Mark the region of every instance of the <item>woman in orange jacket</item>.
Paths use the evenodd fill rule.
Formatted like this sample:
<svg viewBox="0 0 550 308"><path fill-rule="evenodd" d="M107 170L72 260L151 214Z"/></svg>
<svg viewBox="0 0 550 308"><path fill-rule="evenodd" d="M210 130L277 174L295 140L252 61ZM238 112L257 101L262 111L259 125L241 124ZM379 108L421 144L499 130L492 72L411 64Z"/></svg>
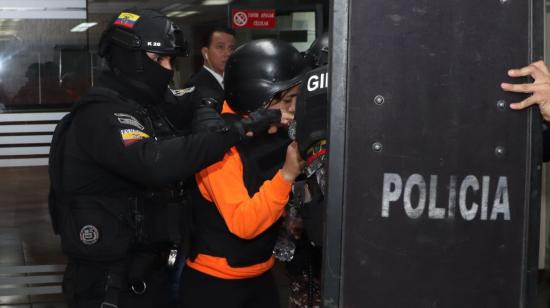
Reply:
<svg viewBox="0 0 550 308"><path fill-rule="evenodd" d="M184 307L264 308L279 307L279 299L274 281L270 271L274 263L272 254L278 231L278 223L287 203L294 179L299 175L304 164L298 152L297 144L290 140L285 126L292 120L301 79L301 75L305 68L303 58L297 50L288 43L277 40L257 40L243 45L234 52L227 62L224 77L226 100L224 116L228 121L239 120L258 108L279 109L283 115L281 123L278 127L271 127L268 134L258 136L231 149L221 161L203 170L196 175L196 187L192 194L194 229L192 237L191 254L182 278L182 299Z"/></svg>

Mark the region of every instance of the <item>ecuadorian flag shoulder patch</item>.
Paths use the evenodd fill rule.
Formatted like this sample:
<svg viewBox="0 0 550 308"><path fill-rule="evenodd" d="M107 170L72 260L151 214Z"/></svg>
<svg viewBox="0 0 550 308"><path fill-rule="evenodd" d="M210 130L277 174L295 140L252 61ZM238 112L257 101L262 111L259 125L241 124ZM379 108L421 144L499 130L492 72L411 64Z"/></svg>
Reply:
<svg viewBox="0 0 550 308"><path fill-rule="evenodd" d="M140 17L141 16L132 13L122 12L117 18L113 24L129 28L133 28Z"/></svg>
<svg viewBox="0 0 550 308"><path fill-rule="evenodd" d="M134 143L144 139L150 138L151 137L147 134L139 130L135 129L124 129L120 131L122 140L123 143L126 147Z"/></svg>

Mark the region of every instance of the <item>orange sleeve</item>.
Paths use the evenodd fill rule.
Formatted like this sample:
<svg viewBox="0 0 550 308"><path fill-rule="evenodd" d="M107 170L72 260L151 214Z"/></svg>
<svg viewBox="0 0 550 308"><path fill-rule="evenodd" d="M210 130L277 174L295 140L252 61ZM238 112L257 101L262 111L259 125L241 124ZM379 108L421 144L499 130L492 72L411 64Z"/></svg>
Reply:
<svg viewBox="0 0 550 308"><path fill-rule="evenodd" d="M223 160L204 169L197 174L196 178L199 188L203 197L214 203L222 216L231 233L243 239L251 239L259 235L277 221L282 214L288 199L292 184L283 179L280 169L273 178L264 182L257 193L250 197L243 181L243 169L241 160L235 146L225 156Z"/></svg>

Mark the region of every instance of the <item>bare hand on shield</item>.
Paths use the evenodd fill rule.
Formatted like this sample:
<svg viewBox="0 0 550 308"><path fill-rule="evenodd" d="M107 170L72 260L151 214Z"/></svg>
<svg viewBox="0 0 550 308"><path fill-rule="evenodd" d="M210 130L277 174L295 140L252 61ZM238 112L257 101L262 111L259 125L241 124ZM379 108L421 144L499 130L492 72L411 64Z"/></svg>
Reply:
<svg viewBox="0 0 550 308"><path fill-rule="evenodd" d="M284 179L288 182L294 182L295 178L299 176L305 166L305 161L301 158L298 147L298 144L294 141L288 145L286 154L286 158L284 164L282 168L282 174Z"/></svg>
<svg viewBox="0 0 550 308"><path fill-rule="evenodd" d="M534 83L517 84L501 83L501 88L506 91L520 93L528 93L533 94L521 102L510 104L510 108L516 110L524 109L538 103L541 114L546 121L550 121L550 73L546 64L542 61L538 61L519 69L512 69L507 72L510 77L525 77L529 76L533 78Z"/></svg>

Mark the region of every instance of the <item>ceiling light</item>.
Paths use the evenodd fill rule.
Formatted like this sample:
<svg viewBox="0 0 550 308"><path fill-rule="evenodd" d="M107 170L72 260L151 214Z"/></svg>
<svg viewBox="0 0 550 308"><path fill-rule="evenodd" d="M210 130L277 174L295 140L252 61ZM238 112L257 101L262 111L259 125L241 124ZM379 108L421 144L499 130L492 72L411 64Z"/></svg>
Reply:
<svg viewBox="0 0 550 308"><path fill-rule="evenodd" d="M180 18L192 15L199 13L199 11L183 11L177 10L179 11L173 11L167 14L166 13L167 17L176 18Z"/></svg>
<svg viewBox="0 0 550 308"><path fill-rule="evenodd" d="M0 0L0 5L3 9L7 8L28 9L38 8L61 9L86 9L86 0L30 0L20 1L4 0Z"/></svg>
<svg viewBox="0 0 550 308"><path fill-rule="evenodd" d="M76 26L69 31L74 32L84 32L88 30L90 28L98 24L96 23L98 22L90 22L88 23L82 23Z"/></svg>
<svg viewBox="0 0 550 308"><path fill-rule="evenodd" d="M176 17L179 13L180 15L181 11L174 11L167 13L166 16L169 17Z"/></svg>
<svg viewBox="0 0 550 308"><path fill-rule="evenodd" d="M0 36L4 37L9 36L14 36L16 33L16 31L12 30L0 30Z"/></svg>
<svg viewBox="0 0 550 308"><path fill-rule="evenodd" d="M0 0L0 18L3 19L86 19L86 0L30 0L20 1Z"/></svg>
<svg viewBox="0 0 550 308"><path fill-rule="evenodd" d="M86 10L79 11L73 10L58 10L52 11L48 10L36 11L14 11L4 10L0 9L0 19L10 19L14 18L21 19L86 19Z"/></svg>
<svg viewBox="0 0 550 308"><path fill-rule="evenodd" d="M230 3L232 1L230 0L204 0L202 3L202 5L225 5Z"/></svg>
<svg viewBox="0 0 550 308"><path fill-rule="evenodd" d="M180 18L192 15L199 13L199 11L187 11L186 12L182 12L179 14L175 16L179 18Z"/></svg>
<svg viewBox="0 0 550 308"><path fill-rule="evenodd" d="M177 3L176 3L167 6L163 8L162 9L163 12L169 11L173 11L182 10L190 5L185 4Z"/></svg>

